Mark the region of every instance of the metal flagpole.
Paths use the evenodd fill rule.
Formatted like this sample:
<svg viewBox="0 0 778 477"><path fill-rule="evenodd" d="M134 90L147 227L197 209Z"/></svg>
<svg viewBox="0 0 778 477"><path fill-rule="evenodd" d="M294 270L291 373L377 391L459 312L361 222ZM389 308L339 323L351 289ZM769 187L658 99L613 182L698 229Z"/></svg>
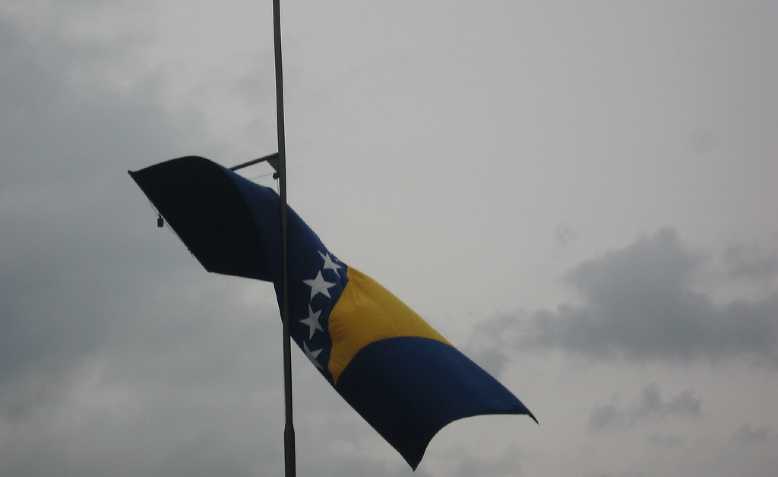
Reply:
<svg viewBox="0 0 778 477"><path fill-rule="evenodd" d="M285 410L284 445L285 461L285 477L296 477L295 439L293 423L292 399L291 359L289 325L288 260L287 217L286 164L284 118L282 59L280 19L280 0L273 0L274 45L277 119L278 165L278 172L280 185L281 207L282 261L282 292L281 309L283 332L283 355Z"/></svg>

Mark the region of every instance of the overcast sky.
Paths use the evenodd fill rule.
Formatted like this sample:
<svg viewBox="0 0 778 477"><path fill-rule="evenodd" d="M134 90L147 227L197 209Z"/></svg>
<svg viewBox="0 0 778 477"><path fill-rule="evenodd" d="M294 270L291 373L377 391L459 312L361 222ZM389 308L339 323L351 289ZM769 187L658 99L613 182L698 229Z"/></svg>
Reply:
<svg viewBox="0 0 778 477"><path fill-rule="evenodd" d="M289 201L339 257L378 279L507 386L540 418L540 427L524 416L471 418L451 425L435 436L417 476L772 476L778 461L778 280L778 97L777 2L771 0L575 1L283 1ZM0 474L12 476L273 476L282 475L281 329L271 285L205 273L169 229L157 230L153 208L125 173L173 157L198 153L227 166L276 150L270 1L192 1L2 0L0 12ZM293 355L299 475L348 476L412 476L402 458L341 399L295 348ZM244 173L265 186L274 183L259 166Z"/></svg>

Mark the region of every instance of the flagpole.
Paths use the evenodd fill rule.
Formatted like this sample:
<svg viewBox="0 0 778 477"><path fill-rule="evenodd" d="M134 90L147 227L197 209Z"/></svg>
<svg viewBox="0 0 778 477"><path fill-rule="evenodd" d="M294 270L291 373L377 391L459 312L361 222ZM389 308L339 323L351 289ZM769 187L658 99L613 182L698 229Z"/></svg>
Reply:
<svg viewBox="0 0 778 477"><path fill-rule="evenodd" d="M292 399L291 360L289 325L288 261L287 218L286 162L284 118L282 57L281 42L280 11L280 0L273 0L274 49L275 65L278 156L281 205L282 273L282 292L281 309L283 333L283 356L285 411L284 442L285 468L285 477L296 477L295 438L293 423Z"/></svg>

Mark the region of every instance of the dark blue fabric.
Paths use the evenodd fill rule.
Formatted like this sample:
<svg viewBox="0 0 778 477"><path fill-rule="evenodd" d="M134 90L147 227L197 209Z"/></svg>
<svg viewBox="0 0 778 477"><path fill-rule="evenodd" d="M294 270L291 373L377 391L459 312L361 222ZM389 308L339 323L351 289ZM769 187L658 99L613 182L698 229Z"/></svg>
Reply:
<svg viewBox="0 0 778 477"><path fill-rule="evenodd" d="M203 158L191 156L171 160L129 173L166 221L178 235L190 251L208 271L271 281L275 272L267 259L267 253L264 248L256 246L261 242L262 231L255 226L247 205L223 167Z"/></svg>
<svg viewBox="0 0 778 477"><path fill-rule="evenodd" d="M191 252L206 269L212 272L270 281L274 284L280 308L281 292L281 261L280 198L273 189L256 184L206 158L189 156L160 163L130 174ZM290 335L302 350L305 346L318 355L311 360L330 383L333 379L327 367L331 350L331 340L327 331L331 311L347 282L346 266L324 246L320 239L289 206L288 211L288 254ZM330 298L319 294L311 298L311 287L303 281L315 278L319 272L327 282L334 285L328 289ZM300 321L309 316L309 305L311 310L321 313L319 322L323 330L310 336L308 327ZM327 254L342 267L339 273L323 268L322 254Z"/></svg>
<svg viewBox="0 0 778 477"><path fill-rule="evenodd" d="M432 437L443 427L452 421L466 417L485 414L532 414L515 396L491 376L455 348L435 340L415 337L400 337L375 342L362 349L344 370L335 388L390 444L396 448L413 468L417 467Z"/></svg>

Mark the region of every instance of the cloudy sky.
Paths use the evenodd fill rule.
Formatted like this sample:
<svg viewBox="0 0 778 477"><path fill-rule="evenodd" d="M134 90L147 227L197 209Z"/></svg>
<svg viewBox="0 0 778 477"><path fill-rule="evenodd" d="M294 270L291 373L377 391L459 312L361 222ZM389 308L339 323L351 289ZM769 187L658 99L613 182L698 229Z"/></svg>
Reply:
<svg viewBox="0 0 778 477"><path fill-rule="evenodd" d="M290 202L338 256L380 280L519 396L541 420L539 427L525 417L479 417L452 424L435 437L417 473L422 476L578 475L583 476L769 476L778 462L778 216L778 111L777 2L767 0L599 1L297 1L283 1ZM281 329L271 285L206 274L169 229L156 230L154 210L125 173L172 157L198 153L228 166L276 150L270 1L2 0L0 15L0 474L12 476L269 476L282 474ZM325 383L296 348L293 355L299 475L410 476L408 465ZM245 175L269 186L268 170L256 167Z"/></svg>

